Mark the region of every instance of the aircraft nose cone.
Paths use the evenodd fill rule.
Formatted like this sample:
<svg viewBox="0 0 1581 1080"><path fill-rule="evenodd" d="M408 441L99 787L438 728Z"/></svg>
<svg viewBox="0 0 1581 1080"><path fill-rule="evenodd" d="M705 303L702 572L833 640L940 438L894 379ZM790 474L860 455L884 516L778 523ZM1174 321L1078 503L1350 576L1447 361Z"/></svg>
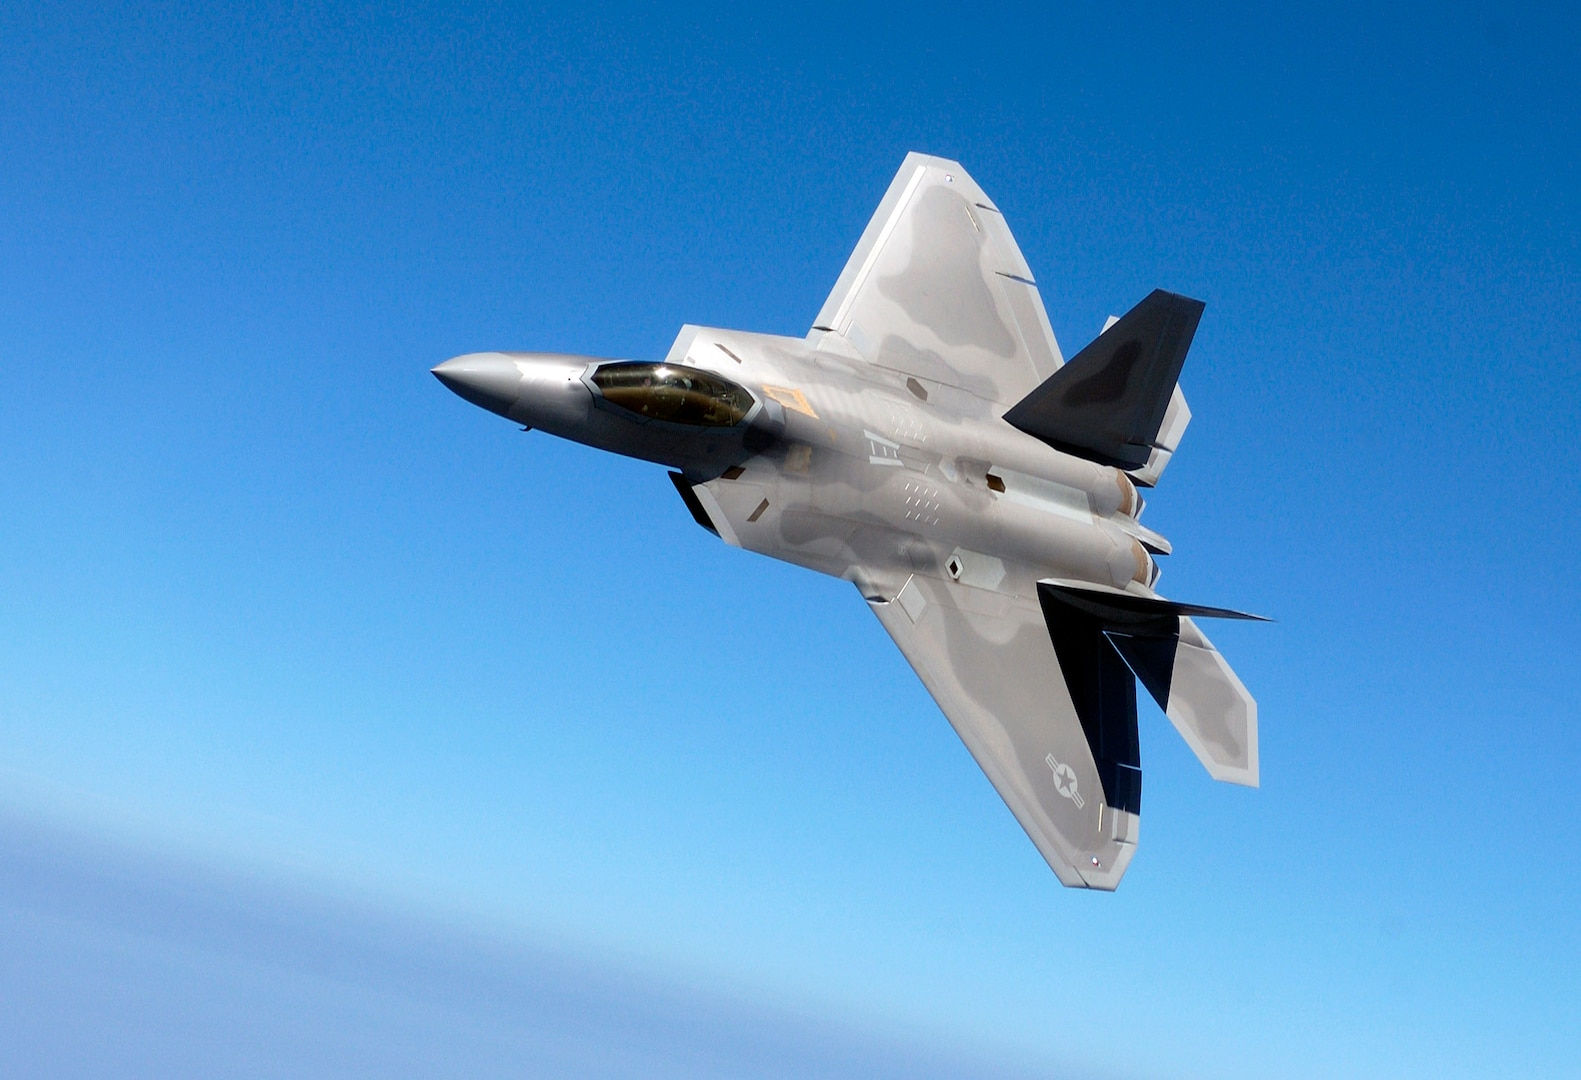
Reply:
<svg viewBox="0 0 1581 1080"><path fill-rule="evenodd" d="M515 361L499 353L480 353L461 356L446 361L431 369L431 373L446 387L469 402L501 415L508 415L519 396L521 375Z"/></svg>

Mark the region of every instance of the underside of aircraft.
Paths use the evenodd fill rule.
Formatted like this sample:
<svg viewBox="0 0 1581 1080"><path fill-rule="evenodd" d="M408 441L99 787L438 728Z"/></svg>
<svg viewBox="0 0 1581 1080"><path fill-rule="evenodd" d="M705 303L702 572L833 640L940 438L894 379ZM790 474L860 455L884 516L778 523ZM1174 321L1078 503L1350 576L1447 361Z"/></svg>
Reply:
<svg viewBox="0 0 1581 1080"><path fill-rule="evenodd" d="M1141 489L1157 485L1191 417L1177 381L1205 305L1161 289L1147 296L1066 362L1054 338L1037 284L998 208L957 162L911 153L898 173L805 339L687 325L663 361L610 360L546 353L475 353L445 362L433 372L461 397L531 428L668 466L677 492L697 522L730 544L850 580L875 613L1050 867L1067 886L1115 889L1135 850L1142 802L1136 683L1153 697L1215 780L1258 785L1257 705L1195 620L1256 615L1162 599L1154 589L1170 542L1141 523Z"/></svg>

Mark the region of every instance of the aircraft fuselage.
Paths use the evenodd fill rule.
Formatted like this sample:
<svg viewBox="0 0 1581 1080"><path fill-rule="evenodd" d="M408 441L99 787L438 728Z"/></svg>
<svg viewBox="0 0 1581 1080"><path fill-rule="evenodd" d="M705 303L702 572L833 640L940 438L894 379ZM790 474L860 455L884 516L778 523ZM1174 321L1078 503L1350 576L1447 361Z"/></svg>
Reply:
<svg viewBox="0 0 1581 1080"><path fill-rule="evenodd" d="M1191 417L1177 378L1205 305L1188 297L1156 289L1067 362L1061 356L1034 280L997 207L955 161L908 155L806 338L687 326L662 361L605 360L568 354L498 352L463 355L432 369L459 396L532 429L664 466L693 519L728 543L853 582L1050 866L1066 885L1113 889L1137 842L1141 788L1135 685L1141 681L1216 779L1257 784L1256 704L1193 619L1243 613L1164 600L1153 589L1168 541L1140 524L1137 486L1157 483Z"/></svg>
<svg viewBox="0 0 1581 1080"><path fill-rule="evenodd" d="M749 497L763 512L722 538L734 544L856 582L869 599L889 599L916 570L985 582L999 575L1084 580L1122 589L1133 580L1147 586L1158 574L1142 538L1157 546L1163 542L1135 520L1143 502L1125 472L1058 451L1004 423L987 402L958 387L923 381L815 347L804 339L687 327L666 362L654 365L565 354L510 352L469 354L440 365L435 373L468 399L529 428L674 469L693 485L722 478L703 499ZM623 367L702 375L746 393L745 409L729 410L713 424L666 418L663 402L644 416L639 399L599 384Z"/></svg>

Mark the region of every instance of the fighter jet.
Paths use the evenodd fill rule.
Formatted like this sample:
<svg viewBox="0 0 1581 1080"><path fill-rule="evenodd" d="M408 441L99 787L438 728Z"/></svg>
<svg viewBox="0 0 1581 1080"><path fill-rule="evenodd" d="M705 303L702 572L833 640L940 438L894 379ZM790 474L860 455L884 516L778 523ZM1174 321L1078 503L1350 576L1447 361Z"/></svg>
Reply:
<svg viewBox="0 0 1581 1080"><path fill-rule="evenodd" d="M1142 799L1135 684L1141 681L1215 780L1258 785L1257 704L1195 621L1204 617L1258 618L1239 612L1166 600L1154 590L1169 541L1141 523L1143 489L1157 484L1191 417L1177 381L1205 305L1184 296L1155 290L1065 363L1034 278L999 209L957 162L913 153L906 158L808 333L801 338L686 325L662 362L526 352L482 352L449 359L431 370L456 395L526 427L663 466L695 522L729 544L850 581L892 638L1044 859L1065 886L1114 890L1136 850Z"/></svg>

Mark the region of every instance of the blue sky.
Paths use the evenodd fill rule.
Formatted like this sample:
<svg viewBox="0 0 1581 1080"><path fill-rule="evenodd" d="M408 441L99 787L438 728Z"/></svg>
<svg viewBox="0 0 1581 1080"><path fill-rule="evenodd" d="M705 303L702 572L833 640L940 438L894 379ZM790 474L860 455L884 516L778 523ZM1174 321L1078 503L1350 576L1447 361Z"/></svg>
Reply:
<svg viewBox="0 0 1581 1080"><path fill-rule="evenodd" d="M46 1003L0 1013L0 1066L34 1076L88 1031L119 1031L71 1060L87 1076L142 1046L148 1075L311 1073L281 1045L326 1046L324 1074L392 1073L392 1045L413 1076L604 1070L612 1015L640 1014L670 1035L636 1038L611 1072L758 1075L765 1040L827 1075L871 1075L873 1061L972 1060L991 1076L1573 1075L1581 1013L1581 795L1581 601L1571 565L1581 517L1573 460L1581 427L1581 22L1551 7L1011 7L405 7L15 4L0 10L0 890L0 999ZM1261 704L1263 789L1214 785L1150 703L1141 718L1148 800L1140 852L1115 896L1061 890L851 587L727 548L693 525L660 470L518 431L447 394L426 369L454 354L499 346L655 358L685 321L803 334L906 150L959 158L1008 215L1068 354L1155 286L1208 302L1183 381L1196 417L1146 517L1176 545L1160 587L1170 596L1273 614L1275 626L1222 625L1213 636ZM402 927L383 957L335 983L346 1023L308 1024L323 940L357 950L366 925ZM542 994L489 991L501 979L582 980L555 1054L534 1038L466 1036L548 1029ZM74 971L133 992L79 995ZM163 901L203 880L196 909ZM418 973L391 992L387 966Z"/></svg>

